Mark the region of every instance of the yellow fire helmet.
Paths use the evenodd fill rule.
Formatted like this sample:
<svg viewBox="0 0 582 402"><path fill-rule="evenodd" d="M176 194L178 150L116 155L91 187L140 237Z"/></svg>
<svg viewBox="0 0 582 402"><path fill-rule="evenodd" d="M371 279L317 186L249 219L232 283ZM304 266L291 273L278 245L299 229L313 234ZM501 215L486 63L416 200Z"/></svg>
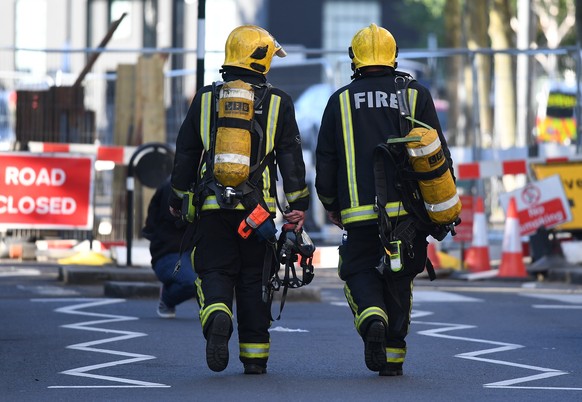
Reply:
<svg viewBox="0 0 582 402"><path fill-rule="evenodd" d="M363 28L354 35L349 50L349 55L352 60L354 69L357 69L368 66L386 66L395 67L395 61L397 56L398 50L395 39L389 31L372 23L370 26Z"/></svg>
<svg viewBox="0 0 582 402"><path fill-rule="evenodd" d="M252 25L244 25L236 28L232 31L227 39L225 46L225 60L223 66L234 66L265 74L269 71L273 56L286 57L286 52L268 31L260 27Z"/></svg>

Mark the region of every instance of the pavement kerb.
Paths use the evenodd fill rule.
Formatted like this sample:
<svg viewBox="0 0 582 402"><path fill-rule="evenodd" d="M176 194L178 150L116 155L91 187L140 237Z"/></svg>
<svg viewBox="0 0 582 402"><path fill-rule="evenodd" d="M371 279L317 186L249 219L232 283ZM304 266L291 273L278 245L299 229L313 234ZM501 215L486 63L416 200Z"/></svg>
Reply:
<svg viewBox="0 0 582 402"><path fill-rule="evenodd" d="M59 269L59 279L68 285L103 285L104 292L104 296L108 297L129 298L158 298L159 294L160 284L151 268L135 267L104 267L82 266L61 266ZM286 301L293 302L321 302L321 288L316 286L309 285L301 288L287 290ZM282 289L274 293L274 300L280 300L283 291Z"/></svg>
<svg viewBox="0 0 582 402"><path fill-rule="evenodd" d="M97 285L109 281L145 282L157 282L155 274L151 268L122 267L96 266L61 266L59 270L59 279L69 285Z"/></svg>

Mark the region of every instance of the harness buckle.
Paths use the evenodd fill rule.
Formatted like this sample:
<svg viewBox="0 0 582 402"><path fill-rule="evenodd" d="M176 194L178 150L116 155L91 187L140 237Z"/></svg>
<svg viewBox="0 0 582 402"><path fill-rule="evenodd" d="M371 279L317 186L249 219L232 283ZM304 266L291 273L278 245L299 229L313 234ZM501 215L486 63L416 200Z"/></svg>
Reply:
<svg viewBox="0 0 582 402"><path fill-rule="evenodd" d="M236 190L232 187L228 186L229 187L225 187L222 196L223 199L226 204L231 205L235 202L235 199L241 199L243 195L241 191Z"/></svg>

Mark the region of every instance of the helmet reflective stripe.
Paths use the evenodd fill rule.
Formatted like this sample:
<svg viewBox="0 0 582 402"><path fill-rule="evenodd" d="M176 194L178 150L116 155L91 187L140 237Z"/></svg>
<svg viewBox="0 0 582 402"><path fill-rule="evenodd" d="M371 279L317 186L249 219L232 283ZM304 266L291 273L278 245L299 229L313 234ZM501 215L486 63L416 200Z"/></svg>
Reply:
<svg viewBox="0 0 582 402"><path fill-rule="evenodd" d="M355 326L360 334L360 327L363 322L367 319L372 316L378 316L382 319L384 323L388 323L388 317L385 311L378 307L370 307L366 309L360 314L356 314L355 319Z"/></svg>
<svg viewBox="0 0 582 402"><path fill-rule="evenodd" d="M403 363L406 355L406 349L404 348L386 348L386 357L387 363Z"/></svg>
<svg viewBox="0 0 582 402"><path fill-rule="evenodd" d="M457 193L454 196L448 200L447 201L436 204L430 204L425 202L425 208L430 212L438 212L445 211L455 206L459 201L459 197Z"/></svg>
<svg viewBox="0 0 582 402"><path fill-rule="evenodd" d="M420 157L428 155L436 151L441 147L441 143L439 138L437 136L436 139L429 144L423 147L413 148L408 148L407 146L408 153L410 156L415 157Z"/></svg>
<svg viewBox="0 0 582 402"><path fill-rule="evenodd" d="M389 66L394 67L397 54L397 48L395 39L389 31L384 28L379 27L375 24L370 24L370 26L364 28L357 32L352 39L351 46L350 56L356 70L366 66Z"/></svg>
<svg viewBox="0 0 582 402"><path fill-rule="evenodd" d="M208 151L210 146L210 127L211 117L210 119L212 96L212 92L207 92L202 95L201 103L200 126L200 133L203 144L205 150Z"/></svg>
<svg viewBox="0 0 582 402"><path fill-rule="evenodd" d="M226 304L222 303L215 303L201 309L200 312L200 319L203 329L206 323L211 314L215 312L220 311L226 312L232 320L232 313Z"/></svg>
<svg viewBox="0 0 582 402"><path fill-rule="evenodd" d="M264 359L269 357L269 353L270 345L269 343L240 343L239 345L240 357L253 358L260 358Z"/></svg>
<svg viewBox="0 0 582 402"><path fill-rule="evenodd" d="M343 137L344 142L346 162L346 168L350 201L350 206L355 208L359 203L359 199L356 178L356 171L353 135L353 129L351 117L351 108L349 96L349 90L346 90L339 95Z"/></svg>

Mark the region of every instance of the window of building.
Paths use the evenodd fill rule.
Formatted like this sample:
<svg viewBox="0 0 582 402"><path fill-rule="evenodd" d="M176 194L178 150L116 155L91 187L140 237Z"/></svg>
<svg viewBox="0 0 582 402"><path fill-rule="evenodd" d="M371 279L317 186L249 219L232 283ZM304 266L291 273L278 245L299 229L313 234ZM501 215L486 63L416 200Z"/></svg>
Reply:
<svg viewBox="0 0 582 402"><path fill-rule="evenodd" d="M348 56L348 48L354 35L357 31L371 23L375 23L381 25L381 8L378 1L339 1L329 0L324 3L323 14L323 45L325 50L345 50L345 53L331 53L327 55L328 61L333 67L335 71L341 71L338 75L340 82L335 83L338 87L348 83L352 74L350 66L350 60Z"/></svg>
<svg viewBox="0 0 582 402"><path fill-rule="evenodd" d="M47 0L17 0L16 5L15 44L16 48L37 49L45 49L47 45ZM46 53L41 51L18 50L15 55L15 60L16 70L21 71L27 71L36 74L46 74Z"/></svg>
<svg viewBox="0 0 582 402"><path fill-rule="evenodd" d="M130 38L132 29L131 21L132 21L131 15L132 9L132 0L109 0L109 26L116 21L121 17L123 13L127 13L128 15L118 27L115 31L113 37L117 39L126 39Z"/></svg>

